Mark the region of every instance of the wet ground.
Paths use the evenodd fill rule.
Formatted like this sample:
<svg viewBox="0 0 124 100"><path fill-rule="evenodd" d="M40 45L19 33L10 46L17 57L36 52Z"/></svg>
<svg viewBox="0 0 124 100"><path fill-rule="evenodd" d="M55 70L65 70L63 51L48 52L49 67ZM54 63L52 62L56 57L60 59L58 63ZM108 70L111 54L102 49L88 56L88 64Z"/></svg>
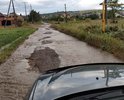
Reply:
<svg viewBox="0 0 124 100"><path fill-rule="evenodd" d="M83 42L79 41L78 40L74 38L57 31L51 28L50 28L49 24L44 24L42 27L28 38L12 55L4 64L0 65L0 100L23 100L28 90L32 85L35 80L40 74L40 72L42 72L48 69L50 69L65 66L79 64L91 63L110 62L123 62L116 58L112 55L99 49L94 48L90 46Z"/></svg>
<svg viewBox="0 0 124 100"><path fill-rule="evenodd" d="M39 50L35 50L33 54L32 52L30 59L29 57L29 65L32 67L29 69L33 70L37 70L42 73L43 72L48 70L49 68L49 70L55 68L53 69L58 68L59 64L60 66L60 61L59 56L54 50L49 48L50 47L46 47L43 49Z"/></svg>

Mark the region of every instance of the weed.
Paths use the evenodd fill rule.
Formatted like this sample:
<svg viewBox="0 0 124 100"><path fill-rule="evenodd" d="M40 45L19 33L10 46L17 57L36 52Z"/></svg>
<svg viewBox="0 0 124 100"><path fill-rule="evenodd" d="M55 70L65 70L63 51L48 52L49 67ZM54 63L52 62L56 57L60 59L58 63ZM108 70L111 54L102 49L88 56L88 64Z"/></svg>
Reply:
<svg viewBox="0 0 124 100"><path fill-rule="evenodd" d="M0 64L4 62L11 54L27 37L36 30L35 28L31 28L27 27L29 28L19 27L21 28L9 29L1 29L0 32Z"/></svg>
<svg viewBox="0 0 124 100"><path fill-rule="evenodd" d="M59 24L55 24L51 27L53 27L59 30L77 38L80 40L87 42L88 44L96 47L111 53L118 57L119 58L123 60L124 60L124 30L119 28L123 27L122 26L122 24L118 24L117 26L109 26L111 27L107 29L110 30L106 33L103 33L101 32L102 28L100 24L101 24L99 20L95 21L91 20L85 21L86 20L79 22L80 21L75 22L71 22Z"/></svg>

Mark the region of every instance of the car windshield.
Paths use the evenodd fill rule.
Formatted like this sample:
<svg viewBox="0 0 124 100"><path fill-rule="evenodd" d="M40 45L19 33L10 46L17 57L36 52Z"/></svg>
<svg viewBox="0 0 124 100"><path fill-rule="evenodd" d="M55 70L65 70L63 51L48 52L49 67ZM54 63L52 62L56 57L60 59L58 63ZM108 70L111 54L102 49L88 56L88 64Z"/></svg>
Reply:
<svg viewBox="0 0 124 100"><path fill-rule="evenodd" d="M73 69L74 67L78 67L77 65L92 64L92 68L95 63L100 68L99 64L108 64L119 65L124 63L124 0L0 0L0 100L21 100L28 96L33 94L37 96L37 92L35 93L35 89L39 91L42 96L46 96L48 92L52 93L52 89L60 89L64 91L67 90L70 94L70 88L75 87L75 91L80 85L80 81L86 85L92 84L91 81L93 82L97 80L99 81L100 85L96 84L97 89L101 85L107 86L110 79L119 79L119 83L124 84L123 81L124 79L121 72L117 73L121 69L113 69L115 70L108 69L104 70L100 69L96 71L89 67L85 72L82 72L82 69ZM38 88L36 84L39 78L44 79L38 84L42 83L44 85L39 87ZM108 80L104 73L110 77ZM72 72L68 72L72 67ZM103 83L100 83L100 81L107 81ZM59 92L53 92L58 95ZM47 76L49 80L45 80ZM115 85L115 83L111 83L111 85ZM89 86L85 87L87 90ZM102 80L99 80L100 76ZM78 71L74 73L73 71ZM72 75L74 77L69 77ZM51 89L51 84L53 86ZM93 76L93 78L89 77ZM92 70L94 71L87 71Z"/></svg>

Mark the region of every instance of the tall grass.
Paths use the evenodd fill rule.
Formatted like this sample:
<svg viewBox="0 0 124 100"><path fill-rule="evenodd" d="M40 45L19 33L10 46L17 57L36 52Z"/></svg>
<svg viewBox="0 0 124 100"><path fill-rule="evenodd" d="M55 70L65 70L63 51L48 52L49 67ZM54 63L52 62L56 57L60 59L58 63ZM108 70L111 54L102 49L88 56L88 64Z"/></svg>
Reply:
<svg viewBox="0 0 124 100"><path fill-rule="evenodd" d="M97 20L86 20L79 22L80 21L72 22L58 24L54 24L51 26L61 31L66 33L67 34L75 37L79 39L80 40L87 42L88 44L96 47L111 53L115 55L117 57L123 60L124 60L124 40L120 39L122 38L122 35L117 35L119 36L117 37L114 35L121 34L118 32L122 32L120 33L123 34L124 34L123 31L123 27L124 23L122 23L122 21L124 22L124 20L122 20L121 23L118 23L118 30L115 32L111 30L107 31L109 32L103 33L102 32L101 21L99 20L95 21Z"/></svg>
<svg viewBox="0 0 124 100"><path fill-rule="evenodd" d="M32 33L36 30L35 28L27 27L28 28L20 27L22 28L17 28L9 29L5 28L7 29L0 29L0 64L6 60L11 54L24 40Z"/></svg>

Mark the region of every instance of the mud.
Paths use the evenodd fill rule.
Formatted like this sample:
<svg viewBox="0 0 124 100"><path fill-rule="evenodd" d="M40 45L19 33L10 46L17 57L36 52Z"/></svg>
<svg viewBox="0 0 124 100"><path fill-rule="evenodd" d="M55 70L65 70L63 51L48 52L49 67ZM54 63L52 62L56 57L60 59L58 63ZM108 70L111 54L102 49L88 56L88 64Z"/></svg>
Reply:
<svg viewBox="0 0 124 100"><path fill-rule="evenodd" d="M51 38L50 36L46 36L42 38L37 41L40 41Z"/></svg>
<svg viewBox="0 0 124 100"><path fill-rule="evenodd" d="M52 37L49 36L47 36L41 39L47 39Z"/></svg>
<svg viewBox="0 0 124 100"><path fill-rule="evenodd" d="M30 59L29 57L29 63L32 69L34 70L38 68L41 73L47 70L54 69L54 68L58 68L60 66L60 62L59 55L54 51L56 50L51 49L48 47L44 48L46 49L39 50L35 50L33 54L32 52Z"/></svg>
<svg viewBox="0 0 124 100"><path fill-rule="evenodd" d="M52 34L52 32L44 32L46 33L42 33L45 34Z"/></svg>
<svg viewBox="0 0 124 100"><path fill-rule="evenodd" d="M43 39L42 44L49 44L53 42L52 40L44 40Z"/></svg>
<svg viewBox="0 0 124 100"><path fill-rule="evenodd" d="M46 28L46 30L51 30L48 28Z"/></svg>

